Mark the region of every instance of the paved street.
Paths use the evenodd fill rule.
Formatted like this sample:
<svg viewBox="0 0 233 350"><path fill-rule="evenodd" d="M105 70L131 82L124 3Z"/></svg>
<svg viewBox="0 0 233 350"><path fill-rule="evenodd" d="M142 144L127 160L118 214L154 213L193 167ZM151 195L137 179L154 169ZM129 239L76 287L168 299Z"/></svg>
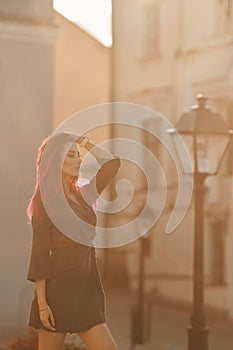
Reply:
<svg viewBox="0 0 233 350"><path fill-rule="evenodd" d="M151 339L150 343L144 345L140 345L135 346L134 350L187 350L187 333L186 331L188 323L190 311L189 307L180 307L179 309L155 297L152 306L152 316ZM105 288L107 309L108 323L120 350L132 350L130 339L131 315L132 305L136 304L136 295L127 291L117 290L113 290ZM231 321L218 314L208 310L208 323L210 328L209 345L209 350L233 350L233 320ZM8 340L14 338L19 332L13 333L8 337L2 338L0 342L0 347L5 345Z"/></svg>
<svg viewBox="0 0 233 350"><path fill-rule="evenodd" d="M186 330L188 323L190 310L187 308L182 308L178 309L173 306L169 306L165 304L160 305L155 301L152 307L152 337L151 342L145 345L136 346L134 350L139 350L143 349L148 350L187 350L187 334ZM126 350L131 349L130 342L131 308L132 304L136 301L135 296L126 292L106 289L108 322L112 332L116 340L120 350ZM208 323L210 328L209 345L209 350L232 350L233 346L233 321L226 320L224 317L209 311L208 314Z"/></svg>

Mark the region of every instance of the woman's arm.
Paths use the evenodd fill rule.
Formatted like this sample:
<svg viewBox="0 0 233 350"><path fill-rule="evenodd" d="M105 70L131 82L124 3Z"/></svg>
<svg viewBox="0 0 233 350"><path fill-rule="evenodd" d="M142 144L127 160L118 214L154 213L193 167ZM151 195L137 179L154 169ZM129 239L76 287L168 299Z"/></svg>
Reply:
<svg viewBox="0 0 233 350"><path fill-rule="evenodd" d="M32 229L33 237L32 235L31 253L30 264L29 265L27 277L28 280L34 282L37 280L51 278L51 258L50 260L51 230L52 224L43 206L42 205L37 214L33 213L32 220Z"/></svg>
<svg viewBox="0 0 233 350"><path fill-rule="evenodd" d="M118 158L105 150L99 147L90 141L89 138L88 138L84 136L80 136L76 142L80 145L82 146L93 154L97 161L100 165L104 164L107 161L113 159Z"/></svg>
<svg viewBox="0 0 233 350"><path fill-rule="evenodd" d="M35 280L36 288L37 299L39 310L39 314L41 321L46 328L56 331L55 326L55 322L54 317L52 311L47 302L45 294L45 288L46 280L44 279L37 279L39 280Z"/></svg>
<svg viewBox="0 0 233 350"><path fill-rule="evenodd" d="M29 281L35 282L36 288L36 294L39 311L39 315L41 321L45 327L51 330L55 330L54 326L55 326L53 313L47 302L45 290L46 290L46 279L51 278L50 259L50 244L51 222L48 216L43 207L41 207L40 213L36 215L34 213L32 218L33 240L32 238L31 257L27 277Z"/></svg>
<svg viewBox="0 0 233 350"><path fill-rule="evenodd" d="M45 288L46 280L44 279L37 279L39 280L35 280L36 290L37 299L38 303L39 309L43 309L47 307L48 306L45 294Z"/></svg>
<svg viewBox="0 0 233 350"><path fill-rule="evenodd" d="M97 161L101 166L96 175L91 179L90 183L81 187L81 193L85 201L91 206L117 173L121 165L119 157L114 156L103 149L90 142L88 138L80 136L77 141L80 145L84 147L94 155Z"/></svg>

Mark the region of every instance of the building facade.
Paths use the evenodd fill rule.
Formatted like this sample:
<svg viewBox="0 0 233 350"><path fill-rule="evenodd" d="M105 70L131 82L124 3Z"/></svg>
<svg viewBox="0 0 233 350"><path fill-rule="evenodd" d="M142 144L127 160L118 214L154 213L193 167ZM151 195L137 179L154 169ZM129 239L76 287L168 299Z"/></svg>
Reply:
<svg viewBox="0 0 233 350"><path fill-rule="evenodd" d="M24 331L27 325L34 286L31 282L26 281L27 267L29 263L32 232L27 222L26 209L34 188L36 174L35 169L37 150L40 144L58 125L72 114L84 108L109 101L109 50L87 34L53 10L53 1L44 0L40 1L25 0L19 1L11 0L9 1L0 1L0 36L1 48L0 53L1 99L1 166L2 170L1 175L0 199L1 211L1 252L0 256L1 268L0 343L8 334L19 334L20 330Z"/></svg>
<svg viewBox="0 0 233 350"><path fill-rule="evenodd" d="M114 46L113 51L114 101L131 102L149 107L157 111L173 123L196 102L194 97L199 93L207 94L210 98L209 104L221 114L231 128L233 127L232 103L233 99L233 52L232 48L233 36L233 5L231 0L207 0L203 1L175 0L144 0L136 1L129 0L125 1L113 1ZM232 152L227 157L217 178L209 178L206 183L207 189L205 203L207 214L205 220L205 284L206 304L226 311L231 317L233 316L232 291L233 262L232 239ZM192 302L193 241L193 204L179 226L171 236L164 235L165 223L169 216L169 211L175 198L175 175L171 160L167 160L166 152L162 151L161 161L166 173L168 194L171 199L164 214L154 228L152 236L152 254L147 259L147 277L146 288L178 302ZM136 246L128 253L128 266L130 271L132 287L136 288L138 250Z"/></svg>
<svg viewBox="0 0 233 350"><path fill-rule="evenodd" d="M24 326L29 312L28 308L33 289L25 281L30 248L31 234L26 215L26 208L35 183L35 165L38 147L44 137L51 133L53 124L53 51L57 32L52 5L52 1L43 0L39 2L28 0L16 1L0 1L0 69L1 81L0 94L1 116L1 185L0 189L1 221L1 252L0 256L1 264L1 303L0 307L1 319L0 324L1 328L6 330L12 327Z"/></svg>
<svg viewBox="0 0 233 350"><path fill-rule="evenodd" d="M76 25L65 18L62 15L55 12L55 16L58 27L58 34L55 47L54 72L54 126L56 127L67 118L79 111L85 108L98 104L108 102L110 98L110 55L111 49L104 46L99 42Z"/></svg>

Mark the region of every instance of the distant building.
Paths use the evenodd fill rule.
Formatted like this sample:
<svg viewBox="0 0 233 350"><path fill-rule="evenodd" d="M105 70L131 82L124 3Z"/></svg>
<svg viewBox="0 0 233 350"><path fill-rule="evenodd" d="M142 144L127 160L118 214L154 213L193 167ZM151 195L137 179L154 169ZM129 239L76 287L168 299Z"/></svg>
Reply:
<svg viewBox="0 0 233 350"><path fill-rule="evenodd" d="M27 326L29 309L32 298L34 286L31 282L26 281L26 276L32 236L25 212L35 184L35 167L38 146L58 125L72 114L84 108L109 101L110 49L106 48L75 25L71 23L53 10L53 1L42 0L38 2L34 0L11 1L0 1L0 34L1 48L0 57L1 93L0 97L1 113L1 184L0 188L1 220L1 252L0 256L1 270L0 342L17 327L15 333Z"/></svg>
<svg viewBox="0 0 233 350"><path fill-rule="evenodd" d="M56 127L61 122L80 110L97 104L109 102L110 98L110 88L111 70L110 57L111 49L104 46L91 36L86 33L82 29L59 14L55 12L55 16L58 27L58 32L54 54L54 126Z"/></svg>
<svg viewBox="0 0 233 350"><path fill-rule="evenodd" d="M209 104L221 113L232 129L233 125L233 53L232 49L233 35L233 1L188 1L139 0L141 1L113 1L114 44L113 49L114 64L113 68L114 76L114 100L132 102L154 108L173 123L196 102L195 97L197 93L203 93L210 96ZM224 162L220 175L216 178L209 178L207 182L208 190L206 204L209 214L206 218L205 241L206 304L224 310L233 318L233 262L232 195L232 151ZM167 161L165 150L161 150L161 160L164 165L168 183L168 195L170 199L161 220L156 224L152 238L153 253L147 258L146 267L148 275L146 286L148 290L155 291L163 296L178 302L190 302L192 298L193 208L191 207L185 218L173 234L168 237L163 233L165 224L174 203L176 182L175 173L171 161ZM130 274L130 285L136 289L139 250L136 242L130 246L127 258ZM154 150L158 145L154 141ZM217 219L218 225L213 220Z"/></svg>
<svg viewBox="0 0 233 350"><path fill-rule="evenodd" d="M54 92L53 75L53 57L54 45L57 32L52 5L52 1L43 0L39 2L35 0L19 0L0 1L0 68L1 82L0 91L1 125L0 131L1 155L0 196L1 215L0 260L1 288L0 321L0 327L6 331L11 327L25 326L29 305L33 289L26 280L27 265L30 249L31 232L27 220L25 211L35 183L35 165L38 147L42 140L53 130L53 96Z"/></svg>

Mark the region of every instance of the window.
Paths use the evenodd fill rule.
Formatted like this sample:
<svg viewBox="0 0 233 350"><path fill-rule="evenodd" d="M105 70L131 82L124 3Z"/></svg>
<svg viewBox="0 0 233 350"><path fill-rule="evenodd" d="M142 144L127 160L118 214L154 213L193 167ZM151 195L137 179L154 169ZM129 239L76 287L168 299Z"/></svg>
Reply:
<svg viewBox="0 0 233 350"><path fill-rule="evenodd" d="M232 177L233 173L233 154L232 150L228 150L228 151L226 155L225 164L225 168L226 174L231 175ZM233 104L231 103L229 103L227 107L227 123L229 127L229 128L233 129Z"/></svg>
<svg viewBox="0 0 233 350"><path fill-rule="evenodd" d="M144 38L145 46L144 55L147 56L153 56L158 54L159 52L159 8L158 4L150 4L152 5L147 5L144 9L144 23L145 33Z"/></svg>
<svg viewBox="0 0 233 350"><path fill-rule="evenodd" d="M209 249L210 267L209 283L212 285L222 285L226 284L226 260L227 256L226 245L226 233L229 229L229 208L227 203L222 202L220 206L218 201L209 203L205 211L207 222L210 242L208 244Z"/></svg>
<svg viewBox="0 0 233 350"><path fill-rule="evenodd" d="M150 164L150 160L148 157L147 152L146 150L148 150L152 152L155 158L159 161L160 165L162 165L162 148L161 141L153 135L155 135L160 134L161 137L161 131L160 121L159 119L151 118L153 119L148 119L144 120L142 127L144 131L142 131L142 142L146 149L145 151L143 151L143 161L145 165L146 169L151 169L149 170L154 171L153 182L151 185L152 189L155 190L161 187L161 175L159 171L159 167L158 169L152 168L152 164ZM146 131L147 130L151 131L150 132L150 133Z"/></svg>
<svg viewBox="0 0 233 350"><path fill-rule="evenodd" d="M226 33L232 30L233 28L232 22L233 18L233 0L216 0L216 25L217 33L222 34Z"/></svg>
<svg viewBox="0 0 233 350"><path fill-rule="evenodd" d="M226 278L225 273L226 269L225 262L226 255L225 248L225 238L224 233L226 230L226 224L225 222L221 222L219 223L213 223L210 225L211 229L211 240L210 244L211 250L211 266L210 283L213 285L224 285L226 282Z"/></svg>

